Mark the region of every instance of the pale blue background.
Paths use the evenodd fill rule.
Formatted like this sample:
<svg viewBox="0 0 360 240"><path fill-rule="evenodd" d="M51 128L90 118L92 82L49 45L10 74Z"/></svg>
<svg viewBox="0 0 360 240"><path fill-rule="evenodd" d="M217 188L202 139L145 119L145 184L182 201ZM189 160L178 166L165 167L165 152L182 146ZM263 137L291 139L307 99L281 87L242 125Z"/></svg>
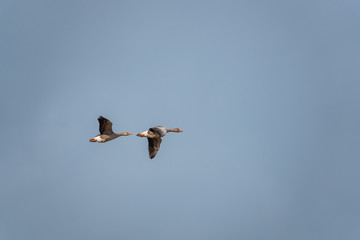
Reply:
<svg viewBox="0 0 360 240"><path fill-rule="evenodd" d="M347 0L271 1L8 1L0 3L1 50L0 55L1 84L0 240L124 239L146 240L221 239L274 239L279 240L360 239L360 96L360 2ZM134 135L156 125L182 128L184 133L166 135L156 159L148 160L147 141ZM113 121L115 132L129 131L134 134L105 144L88 143L89 139L98 133L97 118L100 114Z"/></svg>

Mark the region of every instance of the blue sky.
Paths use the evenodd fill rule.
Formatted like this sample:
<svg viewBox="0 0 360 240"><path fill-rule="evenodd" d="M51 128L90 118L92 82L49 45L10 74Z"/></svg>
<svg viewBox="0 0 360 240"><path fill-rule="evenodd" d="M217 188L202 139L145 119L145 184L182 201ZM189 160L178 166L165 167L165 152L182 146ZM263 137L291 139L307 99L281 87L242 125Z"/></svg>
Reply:
<svg viewBox="0 0 360 240"><path fill-rule="evenodd" d="M1 83L0 91L2 127L0 173L0 238L5 240L40 239L260 239L360 239L359 145L360 33L360 3L356 1L319 1L41 1L3 1L0 5L1 52L0 57ZM134 135L156 125L184 129L183 133L171 133L164 137L160 151L153 160L148 159L147 140ZM135 134L103 144L88 143L88 139L98 134L98 115L110 118L115 132L127 131Z"/></svg>

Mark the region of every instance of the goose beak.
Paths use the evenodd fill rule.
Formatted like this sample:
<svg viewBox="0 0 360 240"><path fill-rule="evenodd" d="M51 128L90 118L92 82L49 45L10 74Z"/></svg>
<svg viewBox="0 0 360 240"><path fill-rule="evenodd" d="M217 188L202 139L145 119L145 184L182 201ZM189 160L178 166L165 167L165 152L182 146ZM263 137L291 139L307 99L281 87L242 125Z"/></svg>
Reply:
<svg viewBox="0 0 360 240"><path fill-rule="evenodd" d="M127 133L127 135L133 135L131 133Z"/></svg>
<svg viewBox="0 0 360 240"><path fill-rule="evenodd" d="M145 136L141 133L137 134L136 136L142 137Z"/></svg>
<svg viewBox="0 0 360 240"><path fill-rule="evenodd" d="M94 138L92 139L90 139L89 142L97 142Z"/></svg>
<svg viewBox="0 0 360 240"><path fill-rule="evenodd" d="M179 130L179 132L183 132L183 130Z"/></svg>

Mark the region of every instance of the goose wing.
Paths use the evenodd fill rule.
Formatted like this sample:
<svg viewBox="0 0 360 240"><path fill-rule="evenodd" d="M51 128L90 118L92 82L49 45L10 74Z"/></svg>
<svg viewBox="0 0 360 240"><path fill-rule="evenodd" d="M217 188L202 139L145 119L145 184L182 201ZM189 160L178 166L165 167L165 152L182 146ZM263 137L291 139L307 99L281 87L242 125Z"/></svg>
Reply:
<svg viewBox="0 0 360 240"><path fill-rule="evenodd" d="M100 134L111 134L113 133L112 128L112 122L109 120L101 116L98 118L99 124L99 130Z"/></svg>
<svg viewBox="0 0 360 240"><path fill-rule="evenodd" d="M166 128L161 126L156 126L158 127L153 127L149 129L151 131L157 134L161 137L165 136L167 132L167 129Z"/></svg>
<svg viewBox="0 0 360 240"><path fill-rule="evenodd" d="M159 138L148 138L148 145L149 155L150 159L154 158L158 152L160 148L160 145L162 141L161 137L157 137Z"/></svg>

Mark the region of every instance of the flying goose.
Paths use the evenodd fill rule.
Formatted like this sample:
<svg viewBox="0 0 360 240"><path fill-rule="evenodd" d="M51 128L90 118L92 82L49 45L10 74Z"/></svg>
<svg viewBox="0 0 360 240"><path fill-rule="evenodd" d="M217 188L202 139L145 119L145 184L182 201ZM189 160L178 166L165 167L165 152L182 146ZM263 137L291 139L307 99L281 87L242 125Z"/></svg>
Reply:
<svg viewBox="0 0 360 240"><path fill-rule="evenodd" d="M98 118L99 124L99 132L101 133L88 141L92 142L96 142L103 143L114 139L120 136L125 136L130 135L132 134L127 132L119 133L114 133L112 130L112 122L109 120L101 116Z"/></svg>
<svg viewBox="0 0 360 240"><path fill-rule="evenodd" d="M167 132L184 132L178 128L170 129L168 129L162 126L158 126L148 129L150 130L137 134L137 136L142 137L147 137L148 141L148 145L149 155L150 159L153 159L156 155L160 148L160 145L162 141L161 137L165 136Z"/></svg>

